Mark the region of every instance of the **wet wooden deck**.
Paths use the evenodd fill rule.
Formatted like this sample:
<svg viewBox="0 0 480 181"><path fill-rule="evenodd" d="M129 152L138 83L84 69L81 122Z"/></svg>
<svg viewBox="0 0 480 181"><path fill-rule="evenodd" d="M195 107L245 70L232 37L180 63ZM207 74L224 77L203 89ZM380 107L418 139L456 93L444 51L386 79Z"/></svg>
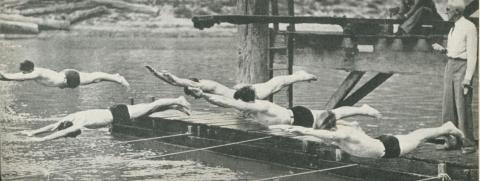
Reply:
<svg viewBox="0 0 480 181"><path fill-rule="evenodd" d="M172 111L161 112L150 116L134 120L114 120L112 128L112 134L119 134L142 137L152 137L190 132L192 136L187 136L164 139L160 141L192 147L199 148L269 136L273 136L267 139L224 147L216 148L211 150L228 154L309 169L320 169L334 167L354 163L358 163L358 166L329 171L331 173L364 180L416 180L438 175L438 163L446 163L447 174L455 180L478 180L478 158L477 154L462 155L459 150L447 151L437 151L433 144L425 144L412 153L400 158L390 159L380 159L358 158L342 152L340 161L337 147L316 142L295 139L287 135L271 134L267 127L251 121L243 120L234 112L223 113L193 112L191 117Z"/></svg>

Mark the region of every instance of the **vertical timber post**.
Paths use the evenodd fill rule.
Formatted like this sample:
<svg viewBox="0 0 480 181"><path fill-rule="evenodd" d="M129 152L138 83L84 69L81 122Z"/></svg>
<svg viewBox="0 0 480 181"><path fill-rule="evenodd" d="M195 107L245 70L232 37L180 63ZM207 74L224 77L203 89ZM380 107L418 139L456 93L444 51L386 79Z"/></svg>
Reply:
<svg viewBox="0 0 480 181"><path fill-rule="evenodd" d="M294 52L294 37L295 27L295 23L290 23L288 27L287 28L287 53L288 63L287 61L288 69L288 74L291 75L293 74L293 70ZM293 108L293 85L289 85L288 88L288 104L289 108ZM292 0L288 0L288 16L294 16L294 1Z"/></svg>
<svg viewBox="0 0 480 181"><path fill-rule="evenodd" d="M269 79L273 78L274 74L274 67L275 51L271 49L275 44L275 39L277 34L279 30L279 25L278 23L274 23L273 25L273 29L269 29L269 48L268 53L269 58L268 63L269 75ZM271 15L275 16L278 15L278 0L270 0L271 10ZM273 95L272 95L268 97L269 102L273 102Z"/></svg>
<svg viewBox="0 0 480 181"><path fill-rule="evenodd" d="M238 60L237 83L249 83L249 84L268 81L269 76L268 63L269 57L268 50L269 40L268 24L247 24L245 25L238 25ZM237 14L242 15L268 15L269 1L263 0L237 0Z"/></svg>

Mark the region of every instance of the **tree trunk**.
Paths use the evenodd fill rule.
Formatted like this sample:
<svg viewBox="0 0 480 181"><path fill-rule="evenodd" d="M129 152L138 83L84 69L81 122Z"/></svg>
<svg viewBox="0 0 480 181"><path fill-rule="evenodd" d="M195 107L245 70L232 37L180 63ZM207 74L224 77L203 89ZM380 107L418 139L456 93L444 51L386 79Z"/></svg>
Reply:
<svg viewBox="0 0 480 181"><path fill-rule="evenodd" d="M68 19L72 25L73 24L79 21L84 20L91 17L101 15L108 12L108 10L105 6L101 6L88 10L80 11L70 14L68 18Z"/></svg>
<svg viewBox="0 0 480 181"><path fill-rule="evenodd" d="M8 21L0 20L0 33L4 33L21 34L38 34L39 32L38 25L33 23L19 22Z"/></svg>
<svg viewBox="0 0 480 181"><path fill-rule="evenodd" d="M51 13L54 12L69 12L80 9L84 9L92 7L94 7L95 4L90 2L91 1L83 1L85 2L74 3L64 4L52 6L45 7L41 8L27 9L20 11L20 14L26 16L38 15Z"/></svg>
<svg viewBox="0 0 480 181"><path fill-rule="evenodd" d="M121 1L113 0L90 0L98 4L105 5L105 6L114 8L130 10L130 11L148 14L151 14L157 16L159 15L159 8L145 5L129 3Z"/></svg>
<svg viewBox="0 0 480 181"><path fill-rule="evenodd" d="M268 24L247 24L245 25L238 25L238 60L237 83L253 83L264 82L269 79L268 68ZM269 0L237 0L237 10L239 15L268 15Z"/></svg>
<svg viewBox="0 0 480 181"><path fill-rule="evenodd" d="M71 24L67 21L61 20L50 20L39 18L20 16L22 15L14 15L0 14L0 20L14 21L19 22L26 22L31 23L38 24L40 30L47 29L51 29L68 30L70 25Z"/></svg>

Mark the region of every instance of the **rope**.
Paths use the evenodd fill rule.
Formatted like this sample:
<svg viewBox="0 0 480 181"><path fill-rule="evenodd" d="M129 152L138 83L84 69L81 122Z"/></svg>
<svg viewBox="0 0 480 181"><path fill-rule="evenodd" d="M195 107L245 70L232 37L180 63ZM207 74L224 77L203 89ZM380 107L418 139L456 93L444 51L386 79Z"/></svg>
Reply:
<svg viewBox="0 0 480 181"><path fill-rule="evenodd" d="M247 140L236 142L229 143L220 145L213 146L201 148L189 150L177 152L166 154L158 156L150 157L146 157L146 159L150 159L157 158L165 157L175 155L187 153L198 151L206 150L210 149L223 147L233 145L250 142L261 140L265 139L272 138L272 136L266 136L264 137Z"/></svg>
<svg viewBox="0 0 480 181"><path fill-rule="evenodd" d="M117 142L118 143L111 143L105 144L91 145L90 148L101 146L114 145L129 143L145 141L152 140L162 139L175 137L184 136L192 135L189 133L182 133L184 134L179 134L163 136L147 138L133 140ZM68 148L64 149L59 149L56 151L65 151L76 150L79 148Z"/></svg>
<svg viewBox="0 0 480 181"><path fill-rule="evenodd" d="M345 165L337 167L327 168L325 169L315 170L304 172L292 174L280 176L265 178L256 180L256 181L260 181L271 180L284 178L289 177L295 176L308 174L322 172L332 170L338 169L351 167L359 165L357 164L348 164L350 165Z"/></svg>
<svg viewBox="0 0 480 181"><path fill-rule="evenodd" d="M426 178L418 180L416 181L427 181L437 179L442 179L442 181L446 181L444 180L448 181L452 180L450 176L448 174L444 173L440 173L438 176L434 177Z"/></svg>

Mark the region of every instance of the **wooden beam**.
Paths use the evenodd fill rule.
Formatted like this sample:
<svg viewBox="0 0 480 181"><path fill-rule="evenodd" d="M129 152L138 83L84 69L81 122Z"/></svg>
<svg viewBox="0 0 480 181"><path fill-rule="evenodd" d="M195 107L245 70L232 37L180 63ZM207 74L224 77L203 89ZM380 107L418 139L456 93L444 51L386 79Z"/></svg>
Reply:
<svg viewBox="0 0 480 181"><path fill-rule="evenodd" d="M334 17L305 16L280 16L258 15L213 15L209 16L196 16L192 18L195 27L200 29L212 27L216 23L221 23L223 22L240 25L238 24L264 23L262 24L275 23L293 23L298 24L303 23L326 24L330 24L345 25L348 23L361 23L384 24L400 24L403 20L393 19L372 19L356 18ZM428 25L443 25L445 24L452 25L453 23L445 21L430 21L423 24Z"/></svg>
<svg viewBox="0 0 480 181"><path fill-rule="evenodd" d="M363 98L379 86L394 74L391 73L379 73L376 75L367 82L348 97L341 101L338 107L343 106L351 106L353 105Z"/></svg>
<svg viewBox="0 0 480 181"><path fill-rule="evenodd" d="M63 20L56 20L39 18L31 17L27 17L19 15L1 14L0 15L0 20L14 21L19 22L24 22L38 24L40 30L53 29L64 30L68 30L70 25L70 22Z"/></svg>
<svg viewBox="0 0 480 181"><path fill-rule="evenodd" d="M33 23L21 22L16 22L10 21L0 20L0 33L4 33L9 34L9 33L14 34L38 34L39 32L38 25Z"/></svg>
<svg viewBox="0 0 480 181"><path fill-rule="evenodd" d="M343 100L354 87L362 77L363 76L365 72L354 71L349 73L349 74L336 91L330 98L326 105L325 104L325 109L333 109L337 107L338 107L339 103Z"/></svg>
<svg viewBox="0 0 480 181"><path fill-rule="evenodd" d="M294 57L295 43L294 35L292 34L287 34L287 56L288 60L287 62L288 74L291 75L293 74ZM288 104L289 108L293 108L293 86L291 83L288 87ZM293 0L289 0L287 1L288 5L288 15L292 17L296 16L295 15L294 12L294 2ZM287 28L288 33L289 32L295 32L295 24L291 22Z"/></svg>

